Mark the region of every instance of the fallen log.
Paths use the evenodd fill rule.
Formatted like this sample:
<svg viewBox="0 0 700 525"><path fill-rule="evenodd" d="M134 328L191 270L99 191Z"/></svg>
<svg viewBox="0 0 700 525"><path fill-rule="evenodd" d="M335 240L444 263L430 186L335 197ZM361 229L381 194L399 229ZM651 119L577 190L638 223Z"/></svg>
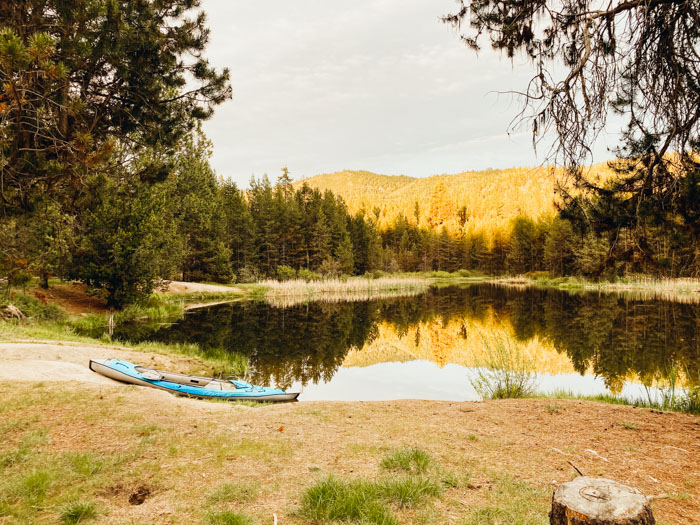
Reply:
<svg viewBox="0 0 700 525"><path fill-rule="evenodd" d="M549 515L550 519L550 525L654 525L655 521L648 499L637 489L607 479L582 476L559 486L555 491L552 498L552 507Z"/></svg>
<svg viewBox="0 0 700 525"><path fill-rule="evenodd" d="M21 310L10 303L9 305L0 308L0 319L23 319L25 316Z"/></svg>

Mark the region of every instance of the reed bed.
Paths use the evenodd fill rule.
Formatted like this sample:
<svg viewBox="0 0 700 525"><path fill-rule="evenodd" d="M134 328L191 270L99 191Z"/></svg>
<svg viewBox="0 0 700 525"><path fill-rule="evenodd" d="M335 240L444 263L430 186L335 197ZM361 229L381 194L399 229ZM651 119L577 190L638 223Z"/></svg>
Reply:
<svg viewBox="0 0 700 525"><path fill-rule="evenodd" d="M614 281L604 281L596 282L574 277L561 277L557 278L541 277L518 276L498 278L488 281L494 284L522 289L532 286L552 287L569 291L594 291L602 293L616 293L633 300L650 300L654 299L692 304L700 303L700 279L690 278L656 278L644 276L634 276L624 277Z"/></svg>
<svg viewBox="0 0 700 525"><path fill-rule="evenodd" d="M585 290L597 290L609 292L622 292L626 294L630 294L639 299L657 299L689 303L700 303L700 279L685 278L681 279L658 279L646 277L634 277L615 282L601 283L586 283Z"/></svg>
<svg viewBox="0 0 700 525"><path fill-rule="evenodd" d="M269 289L265 295L266 300L273 306L283 308L314 301L329 302L350 302L371 300L394 297L415 296L426 292L430 285L430 280L419 278L399 278L387 277L375 279L357 277L345 280L336 279L305 281L300 279L281 282L270 280L259 283Z"/></svg>

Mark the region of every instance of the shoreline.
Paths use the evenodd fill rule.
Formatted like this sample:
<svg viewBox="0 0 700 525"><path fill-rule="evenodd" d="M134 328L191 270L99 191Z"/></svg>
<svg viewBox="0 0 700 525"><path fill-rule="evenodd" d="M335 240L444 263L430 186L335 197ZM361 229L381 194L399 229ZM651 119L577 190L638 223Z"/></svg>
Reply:
<svg viewBox="0 0 700 525"><path fill-rule="evenodd" d="M112 345L116 343L124 348L137 351L150 350L166 355L198 356L203 364L203 371L227 371L233 374L245 369L247 361L242 356L232 355L218 349L203 351L195 344L167 344L152 342L134 345L128 341L118 341L104 336L100 338L87 335L90 330L108 326L109 314L101 313L68 316L62 320L27 320L20 322L0 321L0 342L40 341L73 344ZM266 301L274 306L287 306L277 304L267 296L270 287L259 284L241 284L234 286L213 285L206 283L177 283L178 291L156 294L151 304L133 306L113 315L115 323L174 321L182 317L187 311L215 305L243 301ZM391 291L401 296L402 289L396 282L420 282L424 290L426 281L429 286L444 286L477 284L481 283L509 287L534 287L563 290L620 294L619 286L628 286L622 293L630 297L644 287L650 290L659 283L652 280L642 280L629 283L593 283L569 279L550 281L528 277L505 277L469 276L434 272L430 274L399 274L388 279L392 287ZM581 396L564 392L557 392L543 396L549 399L583 399L657 408L643 399L626 399L616 396ZM666 288L675 287L697 296L696 300L700 303L700 280L684 280L663 283ZM415 286L407 286L404 288L409 296L417 294ZM333 300L342 300L335 289ZM377 287L378 298L382 297L381 287ZM291 300L288 305L299 304L299 300ZM347 300L358 300L353 295ZM342 286L343 282L337 282L335 286Z"/></svg>
<svg viewBox="0 0 700 525"><path fill-rule="evenodd" d="M321 401L255 406L194 400L143 387L79 380L8 381L1 377L0 393L3 397L5 438L0 445L0 458L8 458L0 488L13 494L37 475L46 477L41 493L33 499L0 499L2 514L26 521L56 521L65 507L75 500L95 505L95 523L147 521L158 524L181 520L191 523L206 521L208 514L234 510L246 514L260 524L271 523L273 514L291 525L309 523L301 513L305 492L332 476L343 482L358 480L396 483L430 479L437 483L434 496L389 509L400 523L470 523L496 508L503 523L546 523L552 488L577 476L570 463L588 475L607 477L635 486L653 499L654 516L662 524L700 523L700 485L693 458L700 456L700 420L692 415L577 400L533 399L461 402L408 400L361 402ZM87 358L131 350L85 344L58 345L50 343L0 344L0 360L54 363L63 370L87 367ZM382 468L387 459L409 449L418 449L427 459L427 468L419 474ZM138 357L164 367L197 365L197 359L139 351ZM134 493L144 496L140 504L133 505Z"/></svg>

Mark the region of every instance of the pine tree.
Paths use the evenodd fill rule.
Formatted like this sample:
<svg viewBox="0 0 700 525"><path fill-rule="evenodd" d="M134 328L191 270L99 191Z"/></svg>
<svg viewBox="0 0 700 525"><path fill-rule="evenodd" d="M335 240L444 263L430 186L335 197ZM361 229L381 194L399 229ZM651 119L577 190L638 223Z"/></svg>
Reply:
<svg viewBox="0 0 700 525"><path fill-rule="evenodd" d="M547 269L554 275L566 275L571 271L574 257L574 233L571 224L567 221L556 217L552 222L547 233L544 251L544 258Z"/></svg>
<svg viewBox="0 0 700 525"><path fill-rule="evenodd" d="M335 251L335 256L339 264L341 272L345 274L352 274L354 270L353 248L350 236L346 231L346 233Z"/></svg>
<svg viewBox="0 0 700 525"><path fill-rule="evenodd" d="M0 83L4 88L0 98L3 132L0 136L0 156L3 160L0 208L4 214L30 211L36 198L48 197L64 199L67 204L77 195L85 194L103 173L122 174L132 158L138 163L141 179L161 180L167 175L168 167L159 156L152 156L145 165L143 151L163 152L173 147L192 129L196 121L211 116L214 106L231 97L227 69L219 74L204 57L208 36L204 14L192 16L191 10L199 7L199 0L162 0L158 2L135 2L128 0L23 0L0 2Z"/></svg>
<svg viewBox="0 0 700 525"><path fill-rule="evenodd" d="M508 269L512 273L516 274L523 273L534 270L536 249L535 245L536 231L535 224L531 219L523 217L519 217L514 220L512 233L510 239L507 258Z"/></svg>

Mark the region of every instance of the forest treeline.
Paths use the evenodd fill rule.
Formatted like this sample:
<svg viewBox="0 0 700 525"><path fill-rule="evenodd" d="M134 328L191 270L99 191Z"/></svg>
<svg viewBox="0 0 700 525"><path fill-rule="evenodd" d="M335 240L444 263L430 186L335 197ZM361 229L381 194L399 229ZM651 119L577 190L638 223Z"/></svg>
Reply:
<svg viewBox="0 0 700 525"><path fill-rule="evenodd" d="M506 229L472 232L467 214L439 201L449 197L439 186L431 197L430 217L434 224L425 226L401 213L386 227L380 227L378 210L350 213L344 201L329 190L322 192L305 184L295 186L286 167L273 184L267 176L251 180L249 189L240 189L232 182L217 175L208 164L212 146L200 131L189 134L172 157L173 170L161 181L144 181L130 177L102 180L76 207L41 199L32 212L0 220L0 242L3 247L2 270L10 285L21 286L36 274L48 286L49 276L82 281L94 289L103 291L111 305L122 306L151 291L160 278L222 282L253 282L266 278L298 278L311 279L384 272L476 270L489 274L519 274L544 270L553 275L580 275L595 279L610 278L637 271L669 276L699 274L697 244L660 230L649 238L657 259L651 263L636 256L634 235L620 226L614 238L588 230L558 214L535 219L516 215ZM436 223L463 221L458 231Z"/></svg>
<svg viewBox="0 0 700 525"><path fill-rule="evenodd" d="M36 276L46 288L51 276L80 281L118 308L150 293L160 280L176 279L247 283L264 278L315 278L387 271L477 270L491 274L547 271L557 275L578 274L593 278L610 278L632 272L671 277L700 275L700 166L686 154L681 172L655 163L633 180L644 181L644 173L659 174L664 185L644 184L638 190L617 182L641 169L634 159L609 170L611 175L588 194L582 191L555 208L553 179L530 180L525 171L454 175L437 184L421 202L415 189L424 182L405 177L392 180L396 206L348 207L339 194L293 182L286 169L274 182L265 177L254 179L246 190L215 174L210 165L211 145L201 130L201 121L211 116L216 106L231 98L228 70L217 71L204 56L208 38L205 14L191 12L200 6L199 0L166 0L136 4L127 0L31 0L0 3L0 278L6 290L27 285ZM360 193L378 193L381 187L357 185ZM455 203L456 187L461 191L468 199Z"/></svg>

